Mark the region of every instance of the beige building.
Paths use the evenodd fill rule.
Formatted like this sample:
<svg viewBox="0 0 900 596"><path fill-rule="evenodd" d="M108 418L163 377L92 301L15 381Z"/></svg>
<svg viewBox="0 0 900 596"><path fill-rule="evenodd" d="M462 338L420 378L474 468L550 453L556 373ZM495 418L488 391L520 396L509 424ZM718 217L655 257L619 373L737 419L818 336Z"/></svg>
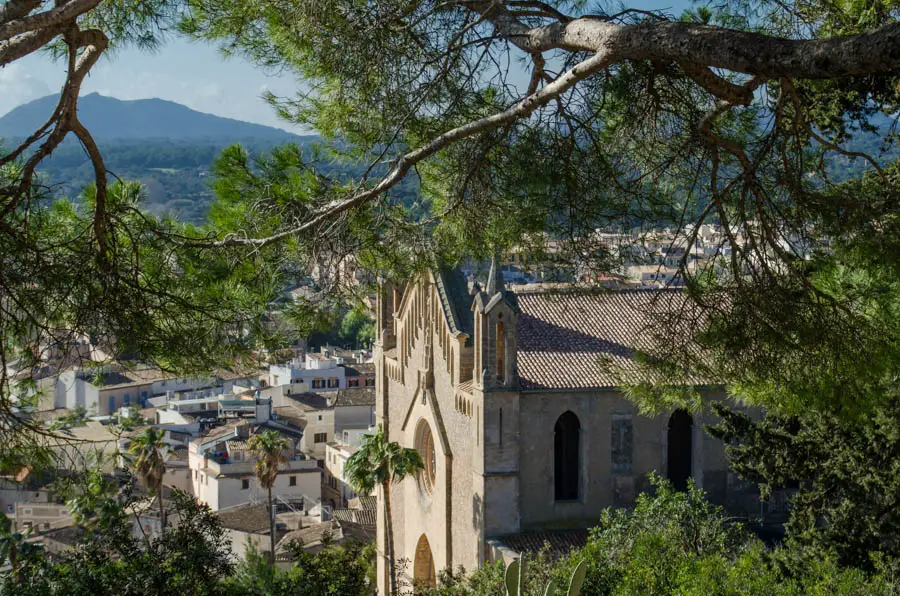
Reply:
<svg viewBox="0 0 900 596"><path fill-rule="evenodd" d="M389 439L421 451L426 471L393 487L395 558L412 561L410 573L416 581L434 584L437 571L447 567L477 568L487 561L517 552L515 545L542 542L534 536L562 534L594 525L605 507L629 505L648 486L647 473L656 470L681 487L691 478L709 493L710 499L738 509L759 501L729 473L722 445L702 431L710 417L679 411L655 418L643 417L617 388L629 373L637 374L631 354L646 341L647 312L681 296L673 291L640 290L580 295L560 287L513 292L506 289L496 267L483 290L476 285L471 292L464 277L457 271L431 272L401 290L385 286L379 298L375 357L377 422L385 427ZM384 559L379 560L380 593L387 593ZM384 552L384 522L378 519L379 552ZM721 388L700 388L710 398L721 398Z"/></svg>

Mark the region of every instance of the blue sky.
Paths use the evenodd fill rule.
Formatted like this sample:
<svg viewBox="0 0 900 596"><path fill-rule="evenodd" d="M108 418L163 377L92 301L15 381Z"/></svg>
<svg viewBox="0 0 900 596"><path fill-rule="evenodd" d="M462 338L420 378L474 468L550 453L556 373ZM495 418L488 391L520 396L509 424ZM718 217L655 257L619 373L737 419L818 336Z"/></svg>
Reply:
<svg viewBox="0 0 900 596"><path fill-rule="evenodd" d="M214 46L173 37L157 52L143 52L133 49L124 49L104 56L91 72L82 89L83 94L94 92L121 99L161 98L179 103L203 112L281 128L297 133L309 132L279 120L269 106L260 99L265 89L282 96L292 96L301 83L290 76L276 76L262 71L240 57L224 58ZM64 65L39 52L0 69L0 116L17 106L58 91L63 81ZM633 8L660 9L675 15L691 4L689 0L671 0L667 3L650 0L633 0L626 3ZM612 13L621 0L603 2Z"/></svg>

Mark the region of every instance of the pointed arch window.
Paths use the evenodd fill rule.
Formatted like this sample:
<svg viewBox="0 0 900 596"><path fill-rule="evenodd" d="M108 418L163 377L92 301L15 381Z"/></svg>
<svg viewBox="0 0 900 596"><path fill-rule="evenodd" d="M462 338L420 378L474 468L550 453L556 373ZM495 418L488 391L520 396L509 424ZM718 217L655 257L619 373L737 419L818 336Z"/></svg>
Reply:
<svg viewBox="0 0 900 596"><path fill-rule="evenodd" d="M567 411L557 419L554 429L554 466L555 500L559 501L576 500L580 497L580 423L578 418L572 411Z"/></svg>

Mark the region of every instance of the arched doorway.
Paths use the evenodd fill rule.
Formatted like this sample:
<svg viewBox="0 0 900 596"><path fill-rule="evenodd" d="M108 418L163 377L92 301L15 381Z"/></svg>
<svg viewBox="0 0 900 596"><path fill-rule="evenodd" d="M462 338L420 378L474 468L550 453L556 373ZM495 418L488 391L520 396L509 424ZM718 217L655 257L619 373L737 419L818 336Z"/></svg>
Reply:
<svg viewBox="0 0 900 596"><path fill-rule="evenodd" d="M434 562L429 542L424 533L419 538L416 548L413 569L413 583L416 588L436 588L436 575Z"/></svg>
<svg viewBox="0 0 900 596"><path fill-rule="evenodd" d="M688 480L692 474L692 434L693 420L690 414L683 408L675 411L669 419L668 430L668 444L667 453L668 471L667 476L675 489L683 491L687 489Z"/></svg>
<svg viewBox="0 0 900 596"><path fill-rule="evenodd" d="M554 478L555 500L559 501L579 499L580 477L580 423L577 416L572 411L567 411L557 419L554 429Z"/></svg>

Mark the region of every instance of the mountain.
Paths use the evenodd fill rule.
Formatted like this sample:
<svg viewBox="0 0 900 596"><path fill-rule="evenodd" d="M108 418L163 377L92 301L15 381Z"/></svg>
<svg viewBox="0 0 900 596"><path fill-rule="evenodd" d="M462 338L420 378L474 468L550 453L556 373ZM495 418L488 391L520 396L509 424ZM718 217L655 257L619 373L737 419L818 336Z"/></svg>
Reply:
<svg viewBox="0 0 900 596"><path fill-rule="evenodd" d="M296 141L302 138L276 128L216 116L196 111L174 102L158 99L121 100L93 93L79 98L78 109L79 118L97 140L120 139L167 139L175 141L200 140L233 142L243 139L268 140L274 142ZM58 100L58 95L50 95L15 108L0 118L0 138L19 138L26 137L43 124L52 113Z"/></svg>
<svg viewBox="0 0 900 596"><path fill-rule="evenodd" d="M201 223L213 198L209 183L210 166L223 148L239 142L253 154L262 153L279 144L293 142L303 145L313 142L317 137L298 136L279 129L198 112L173 102L157 99L124 101L92 93L79 99L79 117L93 135L104 157L106 167L115 177L140 181L147 192L143 207L155 213L171 213L185 221ZM85 186L94 180L93 168L77 140L71 135L47 158L41 162L38 172L57 196L77 197ZM54 110L58 96L48 96L15 108L0 119L0 144L7 138L7 145L32 133L44 123Z"/></svg>

